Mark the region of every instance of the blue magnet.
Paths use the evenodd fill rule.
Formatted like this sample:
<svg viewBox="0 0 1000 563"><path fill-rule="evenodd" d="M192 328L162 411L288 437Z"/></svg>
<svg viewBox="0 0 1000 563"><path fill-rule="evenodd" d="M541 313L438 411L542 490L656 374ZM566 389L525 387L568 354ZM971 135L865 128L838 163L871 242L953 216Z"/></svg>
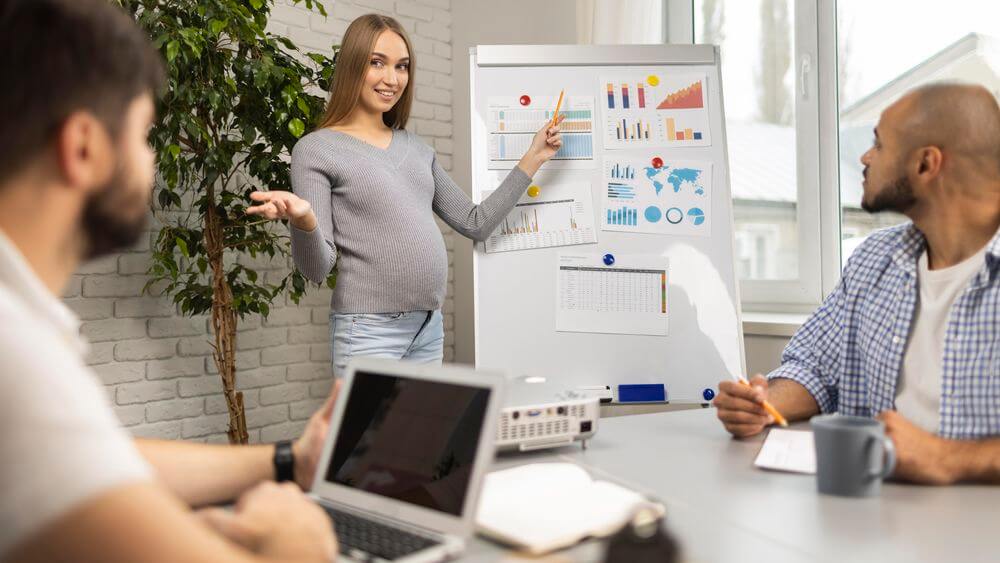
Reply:
<svg viewBox="0 0 1000 563"><path fill-rule="evenodd" d="M615 262L615 257L611 254L605 254L603 257L603 263L608 266L612 266Z"/></svg>
<svg viewBox="0 0 1000 563"><path fill-rule="evenodd" d="M713 399L715 395L715 394L714 390L710 388L706 388L703 392L703 396L704 400L709 401Z"/></svg>

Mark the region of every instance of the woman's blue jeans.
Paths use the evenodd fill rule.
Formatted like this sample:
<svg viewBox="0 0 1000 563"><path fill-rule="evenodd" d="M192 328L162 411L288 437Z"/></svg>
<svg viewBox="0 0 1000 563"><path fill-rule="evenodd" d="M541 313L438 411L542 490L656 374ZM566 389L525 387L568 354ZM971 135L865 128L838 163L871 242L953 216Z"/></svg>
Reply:
<svg viewBox="0 0 1000 563"><path fill-rule="evenodd" d="M441 310L393 313L359 314L331 312L330 322L332 362L335 377L339 378L344 376L347 363L351 358L363 356L389 358L424 363L441 363L443 359L444 330Z"/></svg>

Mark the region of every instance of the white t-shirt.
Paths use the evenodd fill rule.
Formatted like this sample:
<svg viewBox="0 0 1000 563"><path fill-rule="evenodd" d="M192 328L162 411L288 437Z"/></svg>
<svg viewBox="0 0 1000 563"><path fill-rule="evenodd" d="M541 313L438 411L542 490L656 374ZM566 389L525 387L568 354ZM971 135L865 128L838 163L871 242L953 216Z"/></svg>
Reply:
<svg viewBox="0 0 1000 563"><path fill-rule="evenodd" d="M986 246L978 252L960 263L944 269L929 270L926 249L919 259L917 271L919 295L895 398L896 410L919 427L929 432L937 433L940 422L940 406L942 387L942 374L945 334L952 306L959 297L969 286L972 279L984 265Z"/></svg>
<svg viewBox="0 0 1000 563"><path fill-rule="evenodd" d="M79 335L79 321L71 311L43 285L13 243L0 230L0 461L0 560L12 548L48 523L93 497L127 483L153 480L152 471L135 447L129 435L120 426L107 401L107 395L99 381L83 360L87 345Z"/></svg>

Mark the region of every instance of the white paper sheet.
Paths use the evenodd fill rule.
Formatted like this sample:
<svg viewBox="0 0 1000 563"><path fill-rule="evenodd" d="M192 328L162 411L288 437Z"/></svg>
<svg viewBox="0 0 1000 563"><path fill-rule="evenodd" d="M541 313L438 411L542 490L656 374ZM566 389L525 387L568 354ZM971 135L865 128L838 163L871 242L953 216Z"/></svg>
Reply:
<svg viewBox="0 0 1000 563"><path fill-rule="evenodd" d="M565 182L535 182L527 191L504 220L486 241L485 248L487 253L595 243L598 239L594 222L594 209L590 182ZM493 192L483 192L484 199Z"/></svg>
<svg viewBox="0 0 1000 563"><path fill-rule="evenodd" d="M558 101L558 94L554 96L516 96L490 97L488 101L488 149L490 169L511 169L522 157L530 145L534 135L547 121L551 121ZM589 96L571 96L566 93L559 113L566 116L561 125L563 145L553 158L543 168L594 168L594 99Z"/></svg>
<svg viewBox="0 0 1000 563"><path fill-rule="evenodd" d="M807 430L790 430L775 428L770 430L754 463L756 467L767 469L808 474L816 474L816 464L813 433Z"/></svg>
<svg viewBox="0 0 1000 563"><path fill-rule="evenodd" d="M649 74L621 73L601 76L599 100L603 119L604 149L649 148L669 148L711 145L707 76L703 74L680 74L661 72L654 72Z"/></svg>
<svg viewBox="0 0 1000 563"><path fill-rule="evenodd" d="M710 236L712 225L711 193L712 185L712 162L679 160L656 157L647 160L634 157L609 157L603 158L605 186L600 222L601 230L688 236Z"/></svg>
<svg viewBox="0 0 1000 563"><path fill-rule="evenodd" d="M583 332L666 336L668 331L668 311L667 296L668 278L666 258L652 255L613 255L614 261L611 265L604 264L604 254L561 254L559 258L557 268L556 330L564 332Z"/></svg>

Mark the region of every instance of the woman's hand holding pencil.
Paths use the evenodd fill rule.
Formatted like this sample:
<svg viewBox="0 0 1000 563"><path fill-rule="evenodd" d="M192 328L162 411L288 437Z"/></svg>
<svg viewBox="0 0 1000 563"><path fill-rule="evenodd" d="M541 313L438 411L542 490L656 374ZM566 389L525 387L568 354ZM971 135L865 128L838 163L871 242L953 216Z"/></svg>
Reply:
<svg viewBox="0 0 1000 563"><path fill-rule="evenodd" d="M538 168L554 156L562 146L562 139L560 125L565 118L565 114L558 114L551 121L546 121L542 127L534 136L528 149L518 165L529 177L534 175Z"/></svg>

